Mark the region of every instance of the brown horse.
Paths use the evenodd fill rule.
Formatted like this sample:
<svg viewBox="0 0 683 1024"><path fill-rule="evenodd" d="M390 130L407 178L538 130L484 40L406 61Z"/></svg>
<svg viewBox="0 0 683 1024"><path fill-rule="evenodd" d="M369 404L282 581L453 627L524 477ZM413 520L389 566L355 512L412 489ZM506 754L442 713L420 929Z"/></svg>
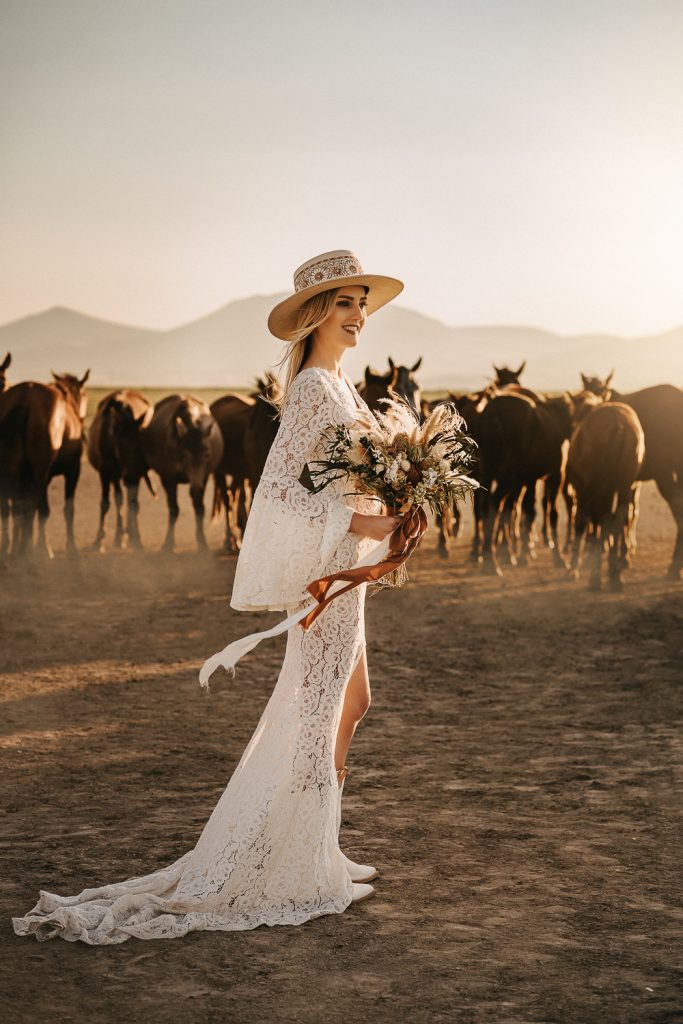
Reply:
<svg viewBox="0 0 683 1024"><path fill-rule="evenodd" d="M105 520L110 507L110 488L113 488L116 508L116 529L113 546L121 549L126 538L132 547L142 548L138 525L138 497L140 480L144 479L152 494L157 495L149 477L148 468L142 450L140 432L152 419L152 407L148 399L136 391L120 390L109 394L100 401L89 431L87 451L90 463L99 474L101 485L100 515L97 535L93 543L93 548L102 550L105 533ZM121 480L127 489L127 512L125 528L122 513L123 497Z"/></svg>
<svg viewBox="0 0 683 1024"><path fill-rule="evenodd" d="M662 496L670 507L676 526L676 536L672 558L667 574L669 579L680 579L683 568L683 390L668 384L658 385L627 394L622 394L610 388L612 374L604 380L582 377L584 385L608 401L623 403L631 407L636 413L643 428L645 441L645 458L638 477L641 481L654 480Z"/></svg>
<svg viewBox="0 0 683 1024"><path fill-rule="evenodd" d="M587 549L591 557L590 589L599 590L601 586L601 563L604 550L609 552L608 568L610 589L622 590L622 570L628 565L635 551L635 522L637 517L638 481L645 453L644 433L637 415L629 406L621 403L610 403L596 406L582 419L573 434L568 454L567 475L576 493L577 503L572 562L572 573L578 578L583 537L588 529Z"/></svg>
<svg viewBox="0 0 683 1024"><path fill-rule="evenodd" d="M514 370L508 367L498 367L492 363L495 374L494 384L498 388L508 387L511 385L520 385L520 378L526 366L526 360L524 360L518 369Z"/></svg>
<svg viewBox="0 0 683 1024"><path fill-rule="evenodd" d="M204 532L204 494L208 477L218 466L223 450L223 442L220 430L206 403L191 395L175 394L166 397L156 404L149 422L140 432L142 451L148 465L159 474L166 494L169 514L168 529L162 550L173 551L175 526L179 513L177 494L178 485L188 483L195 514L195 532L198 549L207 548Z"/></svg>
<svg viewBox="0 0 683 1024"><path fill-rule="evenodd" d="M557 536L557 499L563 480L566 457L566 442L571 434L571 406L566 398L549 399L540 404L523 395L501 394L494 396L482 411L477 430L480 457L479 480L484 489L482 499L484 522L482 552L484 572L500 574L500 560L506 560L513 564L524 564L533 554L533 529L536 512L536 483L545 479L544 504L544 518L548 520L555 564L564 567ZM494 554L494 540L503 536L503 550ZM513 517L521 501L521 517L519 530Z"/></svg>
<svg viewBox="0 0 683 1024"><path fill-rule="evenodd" d="M451 392L444 398L434 400L428 403L425 414L429 414L436 407L445 403L453 405L463 418L468 435L477 441L477 430L479 417L495 390L491 385L478 392L458 395ZM445 509L443 514L435 516L438 533L438 554L445 559L450 556L450 540L458 537L460 529L460 510L456 503L449 508ZM478 562L481 556L481 546L483 534L482 519L482 497L480 488L473 493L474 529L471 551L471 561ZM478 479L479 466L477 459L467 474L474 479Z"/></svg>
<svg viewBox="0 0 683 1024"><path fill-rule="evenodd" d="M11 501L13 524L12 553L25 554L32 548L34 516L38 514L38 547L51 558L53 554L46 537L45 528L49 514L48 485L55 476L63 475L65 479L65 497L64 508L67 554L74 554L76 550L73 527L75 490L79 479L84 436L83 425L87 404L84 386L89 376L89 369L80 379L70 374L58 375L53 372L53 383L48 385L32 382L24 382L11 387L0 395L0 445L1 487L5 502ZM3 532L3 549L6 554L8 541Z"/></svg>
<svg viewBox="0 0 683 1024"><path fill-rule="evenodd" d="M279 415L271 402L281 394L278 379L269 370L263 379L257 378L257 390L247 397L233 394L223 396L210 405L211 411L219 425L223 437L224 447L222 459L214 475L214 515L224 506L226 514L225 552L236 552L239 548L248 513L249 500L261 477L266 460L279 426Z"/></svg>
<svg viewBox="0 0 683 1024"><path fill-rule="evenodd" d="M381 374L367 366L365 370L364 381L357 386L357 390L370 409L382 411L384 406L381 400L386 398L404 400L421 419L422 407L420 395L420 386L413 374L419 369L423 357L419 357L413 366L409 368L403 365L396 365L391 357L388 357L389 369L387 373Z"/></svg>

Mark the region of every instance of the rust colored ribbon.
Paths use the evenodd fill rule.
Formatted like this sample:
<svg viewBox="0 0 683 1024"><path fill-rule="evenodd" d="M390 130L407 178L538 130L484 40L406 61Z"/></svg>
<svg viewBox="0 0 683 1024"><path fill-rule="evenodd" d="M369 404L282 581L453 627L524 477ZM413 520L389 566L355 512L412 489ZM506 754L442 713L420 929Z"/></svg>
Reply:
<svg viewBox="0 0 683 1024"><path fill-rule="evenodd" d="M416 548L428 527L427 515L421 506L417 506L404 516L402 521L390 536L389 553L385 559L376 564L343 570L313 581L307 585L307 589L319 604L299 622L306 632L318 616L332 600L365 582L375 582L404 563ZM338 581L346 581L348 585L335 590L332 594L328 594L330 587Z"/></svg>

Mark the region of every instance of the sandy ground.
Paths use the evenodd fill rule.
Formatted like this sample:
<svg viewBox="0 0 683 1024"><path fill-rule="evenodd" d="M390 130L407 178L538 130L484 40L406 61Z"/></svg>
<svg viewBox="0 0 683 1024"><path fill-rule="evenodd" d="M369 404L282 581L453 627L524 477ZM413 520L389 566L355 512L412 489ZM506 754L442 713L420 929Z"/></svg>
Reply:
<svg viewBox="0 0 683 1024"><path fill-rule="evenodd" d="M0 978L7 1019L13 1022L312 1022L682 1022L680 869L681 660L683 586L663 579L674 535L668 511L650 484L644 488L637 561L622 595L596 594L562 579L543 550L535 564L497 579L483 578L467 564L464 542L448 563L438 558L433 530L412 561L409 587L371 597L366 608L373 703L353 741L345 790L342 846L353 858L379 866L375 898L300 927L196 934L171 942L131 942L105 949L16 938L8 918L32 907L39 887L64 893L150 871L191 848L246 744L277 678L284 642L268 641L244 660L232 685L207 699L198 690L199 663L231 638L277 620L278 614L237 614L227 607L235 559L217 556L222 530L216 522L209 530L210 556L193 553L191 514L184 493L177 555L167 559L156 553L163 535L165 508L144 495L141 525L148 552L83 552L74 564L64 560L60 481L52 486L54 561L29 570L5 569L0 578L2 722L2 901ZM77 497L77 538L84 549L96 531L97 481L86 466Z"/></svg>

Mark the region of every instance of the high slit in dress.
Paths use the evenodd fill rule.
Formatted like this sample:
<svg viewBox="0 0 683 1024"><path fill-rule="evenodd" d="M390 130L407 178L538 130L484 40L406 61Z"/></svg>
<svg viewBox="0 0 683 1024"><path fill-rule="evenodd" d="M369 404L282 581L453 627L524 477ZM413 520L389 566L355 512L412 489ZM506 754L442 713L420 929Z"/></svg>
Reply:
<svg viewBox="0 0 683 1024"><path fill-rule="evenodd" d="M138 878L88 889L75 896L59 896L41 890L38 904L24 917L13 918L14 932L43 940L55 937L97 945L120 943L132 937L144 939L175 938L196 930L246 930L262 925L297 925L324 914L341 913L350 904L353 889L338 846L336 815L338 791L333 751L347 683L365 645L364 610L366 583L334 599L306 633L298 624L289 629L284 660L272 695L241 758L194 848L170 865ZM332 421L351 423L361 412L371 415L349 379L315 366L299 372L288 394L278 432L255 493L236 570L230 605L241 610L268 609L294 611L311 600L304 587L310 580L349 567L366 554L374 542L348 531L353 511L377 511L368 498L349 492L349 484L338 480L316 496L298 481L306 463L322 456L324 430Z"/></svg>

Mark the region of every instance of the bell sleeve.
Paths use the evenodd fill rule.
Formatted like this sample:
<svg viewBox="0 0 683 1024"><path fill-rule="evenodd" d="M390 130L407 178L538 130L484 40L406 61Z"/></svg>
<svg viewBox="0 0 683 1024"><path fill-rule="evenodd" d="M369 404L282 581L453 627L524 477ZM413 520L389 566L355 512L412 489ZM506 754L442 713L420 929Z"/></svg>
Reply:
<svg viewBox="0 0 683 1024"><path fill-rule="evenodd" d="M324 574L325 568L349 529L354 509L344 504L339 495L327 490L317 494L312 493L298 481L305 465L314 456L323 431L335 420L336 407L324 380L318 374L301 374L295 378L288 394L279 429L268 456L261 479L253 497L236 569L230 605L237 610L282 610L294 607L307 597L306 584Z"/></svg>

